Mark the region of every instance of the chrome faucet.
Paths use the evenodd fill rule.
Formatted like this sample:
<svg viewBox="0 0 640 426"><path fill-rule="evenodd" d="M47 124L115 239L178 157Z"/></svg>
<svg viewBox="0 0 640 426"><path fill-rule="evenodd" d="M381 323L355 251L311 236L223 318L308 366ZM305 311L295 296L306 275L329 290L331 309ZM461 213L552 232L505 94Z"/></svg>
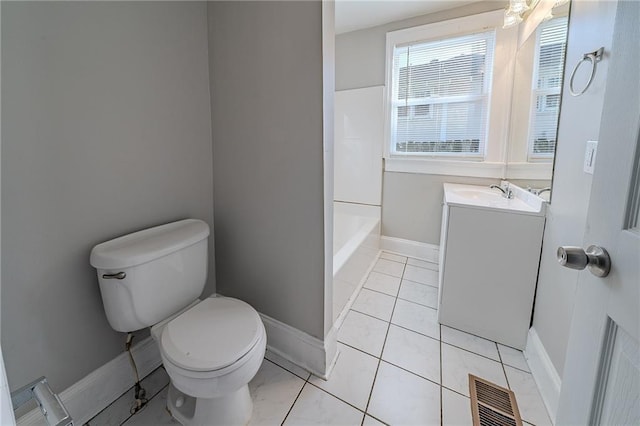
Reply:
<svg viewBox="0 0 640 426"><path fill-rule="evenodd" d="M551 191L551 187L547 187L543 188L539 190L538 190L536 195L538 195L538 196L544 192Z"/></svg>
<svg viewBox="0 0 640 426"><path fill-rule="evenodd" d="M549 192L551 191L551 187L547 187L539 189L536 189L529 187L528 186L527 191L537 196L541 196L539 195L541 194L548 191Z"/></svg>
<svg viewBox="0 0 640 426"><path fill-rule="evenodd" d="M510 189L508 183L505 189L498 185L492 184L494 185L490 185L490 188L493 189L499 189L502 193L504 198L511 199L513 198L513 191Z"/></svg>

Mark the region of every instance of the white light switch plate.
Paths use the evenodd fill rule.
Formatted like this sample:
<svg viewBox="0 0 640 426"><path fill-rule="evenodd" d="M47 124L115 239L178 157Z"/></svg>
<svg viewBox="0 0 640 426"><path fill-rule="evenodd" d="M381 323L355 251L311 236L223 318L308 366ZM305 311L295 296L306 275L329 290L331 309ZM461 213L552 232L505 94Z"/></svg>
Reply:
<svg viewBox="0 0 640 426"><path fill-rule="evenodd" d="M583 169L585 173L593 174L596 158L598 141L587 141L585 154L584 161L584 165Z"/></svg>

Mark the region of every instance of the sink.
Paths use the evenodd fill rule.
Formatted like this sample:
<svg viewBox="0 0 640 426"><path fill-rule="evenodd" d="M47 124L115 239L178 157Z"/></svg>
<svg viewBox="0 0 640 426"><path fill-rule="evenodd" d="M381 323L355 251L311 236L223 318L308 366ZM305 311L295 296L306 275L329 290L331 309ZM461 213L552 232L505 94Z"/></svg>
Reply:
<svg viewBox="0 0 640 426"><path fill-rule="evenodd" d="M481 190L474 190L464 189L458 190L454 189L454 192L459 196L465 198L476 200L481 200L483 199L488 201L493 200L498 200L503 198L503 194L496 190L490 191L492 192Z"/></svg>
<svg viewBox="0 0 640 426"><path fill-rule="evenodd" d="M454 205L463 205L475 207L507 211L524 214L541 215L545 215L546 204L545 200L513 184L509 186L513 193L513 199L506 199L498 189L494 189L484 186L444 183L445 202Z"/></svg>

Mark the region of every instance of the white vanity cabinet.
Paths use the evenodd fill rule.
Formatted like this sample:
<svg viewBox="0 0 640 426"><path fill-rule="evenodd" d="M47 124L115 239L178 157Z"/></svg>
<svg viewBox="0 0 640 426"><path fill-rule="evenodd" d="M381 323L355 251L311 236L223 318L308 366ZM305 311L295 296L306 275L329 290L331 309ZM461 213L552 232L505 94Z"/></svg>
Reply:
<svg viewBox="0 0 640 426"><path fill-rule="evenodd" d="M527 201L528 193L515 195L514 200L508 200L497 190L467 185L445 184L445 193L441 240L438 318L439 323L519 349L524 348L530 323L540 256L545 218L544 213L545 203L538 204L536 199L533 206Z"/></svg>

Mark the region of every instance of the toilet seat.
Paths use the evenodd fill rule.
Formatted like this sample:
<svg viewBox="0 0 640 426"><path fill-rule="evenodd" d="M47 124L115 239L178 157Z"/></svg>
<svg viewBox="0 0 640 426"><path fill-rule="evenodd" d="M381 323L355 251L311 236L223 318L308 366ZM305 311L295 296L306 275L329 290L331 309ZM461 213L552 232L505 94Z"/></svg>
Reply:
<svg viewBox="0 0 640 426"><path fill-rule="evenodd" d="M161 351L168 361L181 369L194 372L210 372L224 369L236 363L248 354L262 338L264 334L264 327L258 314L251 306L237 299L221 297L213 297L204 300L179 315L167 323L161 333L160 344Z"/></svg>

